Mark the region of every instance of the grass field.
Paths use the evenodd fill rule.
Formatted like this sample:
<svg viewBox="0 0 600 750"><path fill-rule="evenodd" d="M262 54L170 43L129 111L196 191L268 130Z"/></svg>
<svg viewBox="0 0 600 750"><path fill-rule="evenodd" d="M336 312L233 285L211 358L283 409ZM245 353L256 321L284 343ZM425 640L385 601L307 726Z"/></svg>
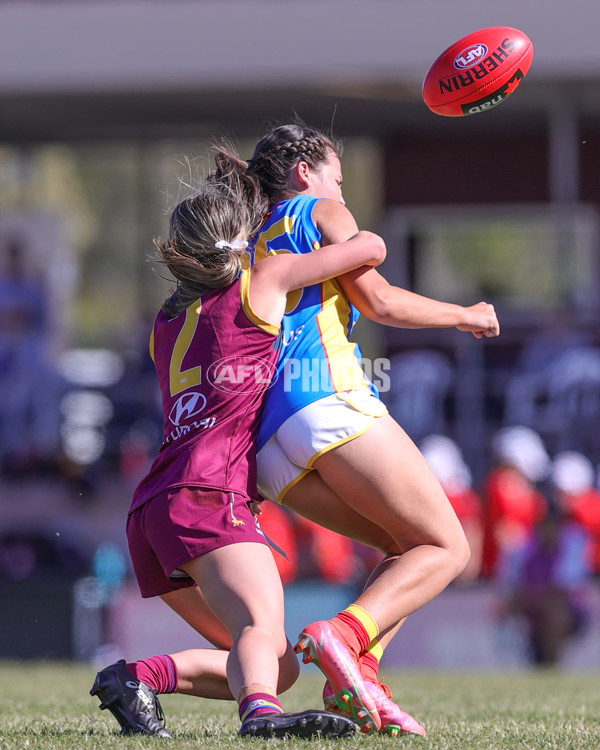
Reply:
<svg viewBox="0 0 600 750"><path fill-rule="evenodd" d="M425 725L429 733L428 739L361 735L345 741L243 740L236 735L239 724L234 703L201 700L185 696L163 696L161 700L169 727L177 737L172 740L138 736L123 738L118 735L118 726L108 711L99 712L97 699L88 694L96 670L89 666L48 663L0 663L0 750L29 748L109 750L113 748L147 748L165 744L170 750L208 748L234 748L263 746L324 748L347 746L354 748L427 748L432 750L489 749L583 750L600 748L600 675L563 673L556 671L493 674L411 673L386 673L386 677L401 705ZM287 710L298 710L319 705L322 680L317 669L305 668L296 686L281 698Z"/></svg>

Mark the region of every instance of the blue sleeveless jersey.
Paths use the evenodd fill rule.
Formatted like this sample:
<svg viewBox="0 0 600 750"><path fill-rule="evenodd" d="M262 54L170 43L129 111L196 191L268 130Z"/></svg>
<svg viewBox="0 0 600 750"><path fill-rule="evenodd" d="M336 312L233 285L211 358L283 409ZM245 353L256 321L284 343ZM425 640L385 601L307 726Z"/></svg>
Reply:
<svg viewBox="0 0 600 750"><path fill-rule="evenodd" d="M288 293L288 303L282 325L282 338L275 381L268 390L258 437L259 451L286 420L296 412L311 403L333 393L351 390L369 390L377 394L375 387L365 375L360 365L362 355L358 344L349 342L348 337L361 314L348 300L335 279ZM276 204L249 249L251 262L258 262L269 254L276 254L284 252L308 253L320 247L321 235L312 218L313 209L318 199L303 195Z"/></svg>

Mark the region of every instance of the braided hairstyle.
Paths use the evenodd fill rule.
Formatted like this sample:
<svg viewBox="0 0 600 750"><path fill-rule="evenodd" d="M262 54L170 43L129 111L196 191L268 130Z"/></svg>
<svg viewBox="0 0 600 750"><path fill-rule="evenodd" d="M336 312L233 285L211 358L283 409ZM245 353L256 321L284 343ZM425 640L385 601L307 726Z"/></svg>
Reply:
<svg viewBox="0 0 600 750"><path fill-rule="evenodd" d="M208 291L227 286L235 280L242 270L245 247L235 247L236 241L246 241L258 230L268 209L268 204L256 178L248 172L246 164L231 147L218 149L215 156L216 169L195 189L175 206L170 217L168 239L156 238L154 243L158 253L157 261L167 267L177 281L177 290L163 305L163 311L170 317L177 315ZM215 246L222 241L234 244L234 247Z"/></svg>
<svg viewBox="0 0 600 750"><path fill-rule="evenodd" d="M289 173L298 162L305 161L312 169L317 169L327 161L332 151L341 159L342 145L340 141L317 130L300 123L277 126L269 131L258 143L252 157L248 163L248 171L257 177L263 190L271 206L283 198L288 190Z"/></svg>

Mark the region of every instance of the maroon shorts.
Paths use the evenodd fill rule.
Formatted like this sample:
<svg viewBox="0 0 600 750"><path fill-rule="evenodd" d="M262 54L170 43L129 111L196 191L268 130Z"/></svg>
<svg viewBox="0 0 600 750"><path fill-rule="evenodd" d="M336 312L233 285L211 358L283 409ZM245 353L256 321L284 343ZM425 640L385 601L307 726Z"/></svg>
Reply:
<svg viewBox="0 0 600 750"><path fill-rule="evenodd" d="M250 510L248 496L202 488L183 487L169 490L155 497L132 512L127 518L127 535L131 559L142 597L147 598L194 585L194 581L185 573L177 569L185 563L217 548L240 542L256 542L268 544L257 520Z"/></svg>

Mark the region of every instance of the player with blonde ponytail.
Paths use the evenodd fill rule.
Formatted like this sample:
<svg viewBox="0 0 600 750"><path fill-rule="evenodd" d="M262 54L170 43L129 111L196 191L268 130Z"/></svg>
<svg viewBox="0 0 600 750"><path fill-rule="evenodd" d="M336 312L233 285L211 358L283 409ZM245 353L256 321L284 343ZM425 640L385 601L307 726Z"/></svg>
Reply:
<svg viewBox="0 0 600 750"><path fill-rule="evenodd" d="M247 243L263 221L268 205L256 181L239 158L218 152L215 171L173 209L167 240L157 240L158 259L173 275L178 285L156 316L150 346L162 394L164 421L163 443L153 465L135 490L127 521L127 536L134 570L143 597L158 596L217 647L156 656L127 664L122 660L99 671L91 691L121 724L123 732L173 736L163 725L157 694L171 692L238 700L242 735L273 737L350 736L356 730L353 720L320 709L286 714L277 696L294 684L299 672L298 662L284 631L283 588L273 557L254 511L259 498L256 482L256 438L262 405L276 362L288 292L364 265L378 265L385 257L385 245L379 236L360 231L340 247L326 248L310 257L292 255L274 256L257 266L243 269Z"/></svg>

